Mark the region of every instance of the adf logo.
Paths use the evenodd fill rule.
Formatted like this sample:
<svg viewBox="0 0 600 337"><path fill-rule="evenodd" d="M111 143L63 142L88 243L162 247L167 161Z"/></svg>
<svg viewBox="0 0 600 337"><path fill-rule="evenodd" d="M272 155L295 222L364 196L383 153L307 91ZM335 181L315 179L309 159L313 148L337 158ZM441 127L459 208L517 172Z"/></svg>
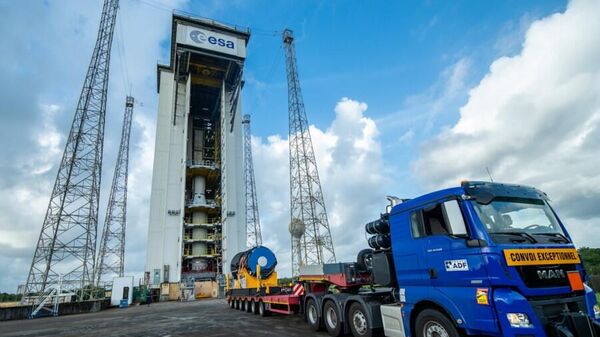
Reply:
<svg viewBox="0 0 600 337"><path fill-rule="evenodd" d="M190 33L190 37L194 42L202 44L206 42L207 38L206 34L201 31L197 30L192 30Z"/></svg>

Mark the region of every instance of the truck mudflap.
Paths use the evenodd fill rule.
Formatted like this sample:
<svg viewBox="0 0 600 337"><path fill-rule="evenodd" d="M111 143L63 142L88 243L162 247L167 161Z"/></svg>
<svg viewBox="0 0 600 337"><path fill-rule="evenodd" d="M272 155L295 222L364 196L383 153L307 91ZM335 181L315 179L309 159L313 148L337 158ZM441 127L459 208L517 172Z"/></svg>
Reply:
<svg viewBox="0 0 600 337"><path fill-rule="evenodd" d="M550 323L548 331L549 337L600 337L600 323L591 319L589 316L583 313L566 313L562 315L562 321Z"/></svg>

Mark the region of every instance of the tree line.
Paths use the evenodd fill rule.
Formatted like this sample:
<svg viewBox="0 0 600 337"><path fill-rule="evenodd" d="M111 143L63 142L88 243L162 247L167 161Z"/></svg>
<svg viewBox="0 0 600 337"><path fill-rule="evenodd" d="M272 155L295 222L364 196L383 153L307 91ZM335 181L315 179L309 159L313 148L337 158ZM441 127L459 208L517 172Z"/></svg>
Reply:
<svg viewBox="0 0 600 337"><path fill-rule="evenodd" d="M592 248L584 247L579 249L579 252L584 262L586 268L589 275L595 275L600 276L600 248Z"/></svg>
<svg viewBox="0 0 600 337"><path fill-rule="evenodd" d="M21 299L21 294L14 294L4 293L0 293L0 302L13 302L20 301Z"/></svg>

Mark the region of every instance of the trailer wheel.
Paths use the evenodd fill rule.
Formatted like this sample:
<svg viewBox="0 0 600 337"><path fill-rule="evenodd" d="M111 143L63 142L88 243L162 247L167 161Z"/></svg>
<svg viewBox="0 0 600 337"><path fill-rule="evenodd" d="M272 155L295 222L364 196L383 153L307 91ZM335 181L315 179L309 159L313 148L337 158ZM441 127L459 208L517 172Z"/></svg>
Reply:
<svg viewBox="0 0 600 337"><path fill-rule="evenodd" d="M256 308L257 302L256 303L253 299L250 303L250 311L252 314L256 314L257 312Z"/></svg>
<svg viewBox="0 0 600 337"><path fill-rule="evenodd" d="M269 315L269 311L266 308L266 306L264 302L260 301L258 304L258 314L262 317L268 316Z"/></svg>
<svg viewBox="0 0 600 337"><path fill-rule="evenodd" d="M308 322L310 329L314 331L319 331L321 328L321 321L318 312L317 306L314 300L312 299L308 299L306 303L306 314L305 312L307 322Z"/></svg>
<svg viewBox="0 0 600 337"><path fill-rule="evenodd" d="M339 337L342 333L342 329L341 316L337 307L333 301L326 301L324 305L323 315L324 317L323 321L326 328L329 334L334 337Z"/></svg>
<svg viewBox="0 0 600 337"><path fill-rule="evenodd" d="M235 302L235 308L236 310L240 310L241 306L241 301L240 299L236 299Z"/></svg>
<svg viewBox="0 0 600 337"><path fill-rule="evenodd" d="M229 303L228 303L230 307L231 308L235 308L235 301L232 299L230 299Z"/></svg>
<svg viewBox="0 0 600 337"><path fill-rule="evenodd" d="M428 337L432 336L449 337L460 337L459 333L454 325L445 315L438 311L433 309L425 309L417 315L415 326L415 335L418 337Z"/></svg>
<svg viewBox="0 0 600 337"><path fill-rule="evenodd" d="M245 311L248 313L251 313L252 311L252 307L254 304L255 303L251 300L247 300L246 303Z"/></svg>
<svg viewBox="0 0 600 337"><path fill-rule="evenodd" d="M356 302L349 307L348 322L353 336L358 337L373 337L373 332L365 309L360 303Z"/></svg>

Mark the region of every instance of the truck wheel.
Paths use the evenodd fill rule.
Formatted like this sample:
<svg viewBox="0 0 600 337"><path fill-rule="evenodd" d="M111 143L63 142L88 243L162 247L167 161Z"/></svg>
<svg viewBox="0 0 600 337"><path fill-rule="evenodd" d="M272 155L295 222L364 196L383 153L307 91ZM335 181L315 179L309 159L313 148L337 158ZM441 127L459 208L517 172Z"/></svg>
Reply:
<svg viewBox="0 0 600 337"><path fill-rule="evenodd" d="M269 311L266 308L266 306L264 302L260 301L258 304L258 314L262 317L268 316L269 315Z"/></svg>
<svg viewBox="0 0 600 337"><path fill-rule="evenodd" d="M373 332L371 328L370 323L367 316L366 311L360 303L356 302L350 306L349 311L348 320L351 331L354 337L373 337Z"/></svg>
<svg viewBox="0 0 600 337"><path fill-rule="evenodd" d="M245 311L249 313L253 312L252 311L252 307L254 304L254 302L250 300L247 300L246 302L246 306Z"/></svg>
<svg viewBox="0 0 600 337"><path fill-rule="evenodd" d="M318 314L318 310L315 301L312 299L308 299L306 303L306 319L308 323L311 330L315 331L319 331L321 328L321 321Z"/></svg>
<svg viewBox="0 0 600 337"><path fill-rule="evenodd" d="M257 309L256 311L257 307L256 309L257 305L257 302L253 301L251 301L250 304L250 312L253 314L257 314Z"/></svg>
<svg viewBox="0 0 600 337"><path fill-rule="evenodd" d="M236 310L240 310L241 306L241 301L240 299L236 299L235 302L235 306Z"/></svg>
<svg viewBox="0 0 600 337"><path fill-rule="evenodd" d="M323 320L326 328L329 334L334 337L338 337L341 336L342 328L341 317L339 311L337 307L333 301L326 301L324 305L324 318Z"/></svg>
<svg viewBox="0 0 600 337"><path fill-rule="evenodd" d="M235 306L235 301L232 299L231 299L228 304L229 304L230 308L234 308Z"/></svg>
<svg viewBox="0 0 600 337"><path fill-rule="evenodd" d="M453 323L443 314L436 310L430 309L426 309L419 313L416 319L415 328L415 335L418 337L461 337Z"/></svg>

